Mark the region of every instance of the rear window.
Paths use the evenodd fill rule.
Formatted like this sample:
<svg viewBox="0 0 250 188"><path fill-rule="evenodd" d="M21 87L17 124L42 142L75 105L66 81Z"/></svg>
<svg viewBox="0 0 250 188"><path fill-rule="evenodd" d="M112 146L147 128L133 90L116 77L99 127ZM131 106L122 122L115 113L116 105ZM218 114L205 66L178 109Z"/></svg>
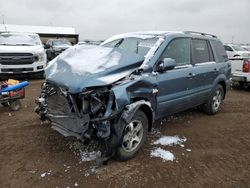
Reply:
<svg viewBox="0 0 250 188"><path fill-rule="evenodd" d="M213 61L213 59L211 49L206 40L199 39L196 39L192 40L192 59L194 64L208 62Z"/></svg>
<svg viewBox="0 0 250 188"><path fill-rule="evenodd" d="M217 57L219 62L224 62L228 61L228 57L224 47L223 46L223 45L220 41L216 40L211 40L211 43L215 50L215 53Z"/></svg>

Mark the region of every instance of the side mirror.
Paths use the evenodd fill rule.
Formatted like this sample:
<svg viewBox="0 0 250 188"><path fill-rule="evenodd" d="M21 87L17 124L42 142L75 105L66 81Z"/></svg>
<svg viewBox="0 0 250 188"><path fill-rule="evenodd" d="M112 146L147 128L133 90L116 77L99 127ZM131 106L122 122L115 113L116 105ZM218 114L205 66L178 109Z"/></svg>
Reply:
<svg viewBox="0 0 250 188"><path fill-rule="evenodd" d="M49 44L45 44L44 47L45 49L49 49L51 46Z"/></svg>
<svg viewBox="0 0 250 188"><path fill-rule="evenodd" d="M159 65L158 71L161 72L168 70L170 70L174 69L174 68L176 65L176 61L174 59L170 58L164 58L163 60Z"/></svg>

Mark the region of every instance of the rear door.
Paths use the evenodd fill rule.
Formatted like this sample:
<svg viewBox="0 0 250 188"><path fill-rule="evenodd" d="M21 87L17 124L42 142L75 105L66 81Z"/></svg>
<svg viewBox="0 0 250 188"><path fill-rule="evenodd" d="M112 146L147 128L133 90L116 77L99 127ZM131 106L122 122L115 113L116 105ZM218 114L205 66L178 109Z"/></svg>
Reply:
<svg viewBox="0 0 250 188"><path fill-rule="evenodd" d="M219 69L215 60L212 50L211 46L208 40L202 39L192 39L192 62L194 66L194 71L195 77L193 80L193 85L191 93L193 106L196 106L205 102L209 95L213 86L213 83L219 74Z"/></svg>
<svg viewBox="0 0 250 188"><path fill-rule="evenodd" d="M161 57L159 63L165 58L171 58L176 61L177 65L174 69L162 72L158 72L157 77L158 84L157 89L158 89L157 100L157 118L163 117L173 113L187 109L190 105L190 101L189 88L191 87L193 75L193 71L191 61L191 47L190 38L178 38L171 41L163 53Z"/></svg>

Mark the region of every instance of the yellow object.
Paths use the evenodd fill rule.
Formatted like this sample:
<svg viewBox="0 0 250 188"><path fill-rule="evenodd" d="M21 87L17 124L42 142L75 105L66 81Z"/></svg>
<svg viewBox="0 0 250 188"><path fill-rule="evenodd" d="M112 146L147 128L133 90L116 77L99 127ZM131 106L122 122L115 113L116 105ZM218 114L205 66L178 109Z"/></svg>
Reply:
<svg viewBox="0 0 250 188"><path fill-rule="evenodd" d="M17 80L12 79L8 79L8 83L7 81L8 85L14 85L19 83L19 81Z"/></svg>

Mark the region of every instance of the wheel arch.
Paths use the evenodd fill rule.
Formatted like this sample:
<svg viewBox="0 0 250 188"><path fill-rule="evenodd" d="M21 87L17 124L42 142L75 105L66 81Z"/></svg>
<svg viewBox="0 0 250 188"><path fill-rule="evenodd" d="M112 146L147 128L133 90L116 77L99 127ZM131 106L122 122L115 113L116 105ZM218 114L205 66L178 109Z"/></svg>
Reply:
<svg viewBox="0 0 250 188"><path fill-rule="evenodd" d="M152 108L151 103L148 99L142 98L133 98L132 100L131 98L131 103L130 105L134 103L141 102L132 110L134 111L131 111L127 117L128 117L128 119L126 118L127 121L129 121L133 116L136 112L136 111L140 110L144 113L145 113L146 116L148 120L148 131L150 132L152 128L154 120L154 112ZM125 119L124 117L123 119Z"/></svg>
<svg viewBox="0 0 250 188"><path fill-rule="evenodd" d="M221 81L217 83L223 87L224 94L223 99L225 99L226 93L226 85L225 81Z"/></svg>

